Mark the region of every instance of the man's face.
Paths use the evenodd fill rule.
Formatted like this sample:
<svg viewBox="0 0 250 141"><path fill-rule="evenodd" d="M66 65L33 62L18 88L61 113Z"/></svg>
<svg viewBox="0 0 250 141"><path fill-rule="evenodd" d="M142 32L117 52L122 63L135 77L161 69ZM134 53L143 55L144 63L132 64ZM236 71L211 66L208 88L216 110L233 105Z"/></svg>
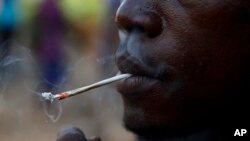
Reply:
<svg viewBox="0 0 250 141"><path fill-rule="evenodd" d="M119 28L121 44L116 53L116 59L118 67L122 73L130 73L135 75L123 81L118 84L118 90L122 95L124 102L124 122L127 127L138 134L144 136L149 133L153 137L162 134L171 136L174 135L174 131L185 131L185 129L195 129L200 127L204 127L217 121L222 114L228 110L227 105L231 103L234 92L238 90L238 86L244 77L247 66L245 59L246 50L248 33L244 19L243 8L241 10L241 2L233 0L123 0L117 12L116 22Z"/></svg>

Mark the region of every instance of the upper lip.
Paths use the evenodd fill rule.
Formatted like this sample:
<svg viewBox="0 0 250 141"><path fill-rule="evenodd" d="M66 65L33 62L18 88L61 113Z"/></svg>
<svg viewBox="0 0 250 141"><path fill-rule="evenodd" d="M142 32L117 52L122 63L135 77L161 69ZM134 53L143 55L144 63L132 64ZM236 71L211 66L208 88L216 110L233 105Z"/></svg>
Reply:
<svg viewBox="0 0 250 141"><path fill-rule="evenodd" d="M146 64L142 62L138 59L134 57L127 55L128 56L123 55L118 57L117 56L116 63L121 73L128 73L132 74L136 76L143 76L155 79L159 78L159 76L155 74L154 69L149 66Z"/></svg>

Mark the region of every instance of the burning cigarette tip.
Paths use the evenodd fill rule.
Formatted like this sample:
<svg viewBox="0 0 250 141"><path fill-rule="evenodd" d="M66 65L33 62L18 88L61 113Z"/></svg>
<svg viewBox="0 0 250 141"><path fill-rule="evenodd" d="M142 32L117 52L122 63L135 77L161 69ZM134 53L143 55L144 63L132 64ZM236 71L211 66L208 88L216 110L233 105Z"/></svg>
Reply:
<svg viewBox="0 0 250 141"><path fill-rule="evenodd" d="M64 99L70 96L69 93L65 92L64 92L60 94L58 94L53 98L58 98L56 99L60 100Z"/></svg>

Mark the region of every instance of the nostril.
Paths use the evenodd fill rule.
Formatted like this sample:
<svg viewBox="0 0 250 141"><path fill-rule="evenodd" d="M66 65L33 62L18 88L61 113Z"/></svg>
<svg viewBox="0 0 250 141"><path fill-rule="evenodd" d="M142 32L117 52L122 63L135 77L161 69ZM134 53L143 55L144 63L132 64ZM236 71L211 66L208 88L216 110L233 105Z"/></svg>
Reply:
<svg viewBox="0 0 250 141"><path fill-rule="evenodd" d="M136 29L140 29L146 36L150 38L154 38L161 34L161 33L163 29L163 23L161 19L157 14L153 13L143 13L139 12L139 13L131 15L127 15L119 14L117 15L116 22L118 26L118 28L126 30L128 32L130 32L136 28Z"/></svg>

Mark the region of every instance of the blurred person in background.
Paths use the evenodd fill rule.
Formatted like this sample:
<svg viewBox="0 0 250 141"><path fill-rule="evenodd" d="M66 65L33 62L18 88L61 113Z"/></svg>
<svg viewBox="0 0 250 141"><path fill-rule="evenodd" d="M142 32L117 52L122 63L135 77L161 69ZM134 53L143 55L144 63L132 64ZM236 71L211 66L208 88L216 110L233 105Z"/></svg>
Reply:
<svg viewBox="0 0 250 141"><path fill-rule="evenodd" d="M17 0L1 0L0 11L0 60L1 60L9 53L10 49L11 43L10 39L12 38L15 31L15 29L17 25Z"/></svg>
<svg viewBox="0 0 250 141"><path fill-rule="evenodd" d="M11 56L11 50L13 47L13 39L16 33L17 28L19 24L19 18L18 20L19 15L18 2L20 1L16 0L1 0L0 5L0 89L4 89L3 86L6 86L11 79L14 78L14 74L17 74L17 67L19 67L19 62L17 58L13 56Z"/></svg>
<svg viewBox="0 0 250 141"><path fill-rule="evenodd" d="M246 129L248 123L249 117L248 113L249 107L250 64L250 2L245 0L167 0L163 1L159 0L123 0L116 14L116 20L120 33L121 44L116 53L116 62L121 73L129 73L134 75L129 78L118 82L117 88L123 98L124 108L124 114L123 119L125 127L137 135L139 141L225 141L247 139L243 137L234 137L234 131L241 128ZM71 134L76 131L73 129L66 133L64 131L64 137Z"/></svg>
<svg viewBox="0 0 250 141"><path fill-rule="evenodd" d="M64 19L58 5L58 0L44 0L40 3L35 20L35 28L33 32L34 33L33 38L33 47L35 51L36 57L37 57L42 75L41 74L42 87L41 85L43 91L59 91L60 87L64 80L65 70L67 60L66 59L63 44L63 39L65 27Z"/></svg>

